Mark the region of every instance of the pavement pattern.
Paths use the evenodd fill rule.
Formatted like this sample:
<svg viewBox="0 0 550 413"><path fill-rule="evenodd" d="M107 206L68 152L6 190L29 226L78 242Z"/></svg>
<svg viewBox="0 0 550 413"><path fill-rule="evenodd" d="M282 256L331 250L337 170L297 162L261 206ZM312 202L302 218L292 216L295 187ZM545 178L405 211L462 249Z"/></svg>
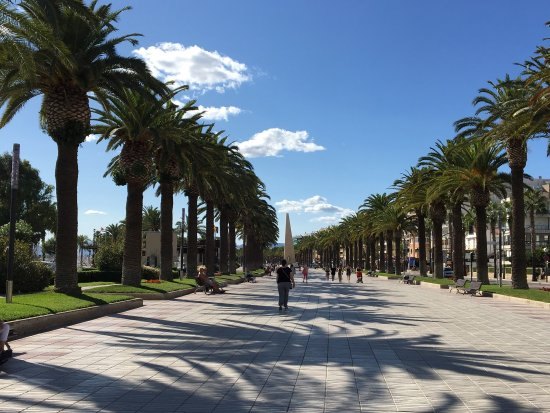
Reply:
<svg viewBox="0 0 550 413"><path fill-rule="evenodd" d="M347 283L326 281L322 272L311 270L309 284L297 281L297 288L292 290L288 311L278 311L275 277L263 277L256 282L230 286L224 295L195 294L168 301L148 301L144 307L17 340L12 343L15 357L0 367L0 412L232 412L308 412L550 412L550 311L526 305L480 297L473 297L386 280L365 277L365 284Z"/></svg>

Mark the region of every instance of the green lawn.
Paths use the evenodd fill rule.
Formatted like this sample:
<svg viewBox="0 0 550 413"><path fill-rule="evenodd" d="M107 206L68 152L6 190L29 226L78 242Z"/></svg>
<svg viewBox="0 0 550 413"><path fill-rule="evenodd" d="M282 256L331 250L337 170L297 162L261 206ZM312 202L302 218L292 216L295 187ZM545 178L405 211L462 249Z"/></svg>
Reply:
<svg viewBox="0 0 550 413"><path fill-rule="evenodd" d="M122 295L105 295L85 293L78 296L72 296L51 291L47 291L39 293L17 295L13 296L13 303L7 304L3 298L0 302L0 318L7 321L49 314L110 303L127 300L133 298Z"/></svg>
<svg viewBox="0 0 550 413"><path fill-rule="evenodd" d="M414 279L418 280L422 282L426 282L443 285L454 285L454 281L451 279L447 278L443 278L439 279L440 278L424 277L420 277L418 276Z"/></svg>
<svg viewBox="0 0 550 413"><path fill-rule="evenodd" d="M99 287L86 290L87 292L102 293L163 293L180 290L189 289L195 287L196 283L194 279L185 278L182 280L176 278L171 282L164 281L160 283L146 283L143 280L140 287L136 287L119 285L112 285ZM225 275L214 277L219 282L234 280L238 280L242 278L242 276L237 274L233 274L229 275Z"/></svg>
<svg viewBox="0 0 550 413"><path fill-rule="evenodd" d="M483 285L481 289L484 291L489 291L498 294L516 297L545 302L550 303L550 292L537 289L522 290L518 289L513 289L512 287L508 286L499 287L498 285Z"/></svg>
<svg viewBox="0 0 550 413"><path fill-rule="evenodd" d="M550 292L534 289L525 290L515 289L509 286L500 287L497 285L483 285L481 290L491 292L498 294L534 300L535 301L550 302ZM429 277L418 277L417 275L416 279L425 282L447 285L451 285L455 283L450 279L437 279ZM467 280L466 286L468 286L471 281Z"/></svg>

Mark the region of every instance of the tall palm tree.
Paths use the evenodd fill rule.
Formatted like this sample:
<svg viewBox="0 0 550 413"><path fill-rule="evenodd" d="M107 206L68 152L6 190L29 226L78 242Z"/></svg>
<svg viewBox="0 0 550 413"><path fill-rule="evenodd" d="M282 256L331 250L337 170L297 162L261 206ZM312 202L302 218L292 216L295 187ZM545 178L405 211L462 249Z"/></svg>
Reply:
<svg viewBox="0 0 550 413"><path fill-rule="evenodd" d="M113 37L120 14L129 8L113 11L110 5L98 6L96 2L87 7L82 0L22 0L14 4L2 2L0 6L0 17L3 29L0 33L0 107L4 108L0 123L0 127L4 127L28 101L38 95L43 95L40 116L43 127L57 145L58 150L56 168L56 189L58 213L55 290L65 292L79 292L76 270L77 258L74 252L77 247L78 210L77 203L78 164L77 159L78 148L90 131L90 109L88 93L92 93L102 103L106 92L111 93L125 87L140 89L147 85L160 89L160 83L153 78L142 60L121 56L116 53L116 47L126 41L135 46L137 34Z"/></svg>
<svg viewBox="0 0 550 413"><path fill-rule="evenodd" d="M154 175L154 164L151 154L154 147L154 138L164 134L170 134L175 135L180 130L170 127L172 119L172 112L168 108L177 90L159 95L150 90L144 90L139 93L129 89L125 89L116 95L110 94L106 103L107 110L98 109L93 111L98 115L97 123L94 127L94 132L100 135L99 141L108 140L107 150L113 150L122 147L120 154L114 157L109 166L107 173L112 175L115 179L117 184L125 184L127 188L126 217L126 228L122 274L122 284L126 285L139 286L141 282L141 252L143 193L147 185L152 182Z"/></svg>
<svg viewBox="0 0 550 413"><path fill-rule="evenodd" d="M525 206L529 217L530 229L530 243L533 273L533 280L535 280L535 262L536 238L535 214L542 214L547 213L546 200L542 190L528 187L525 191Z"/></svg>
<svg viewBox="0 0 550 413"><path fill-rule="evenodd" d="M486 140L472 139L460 143L454 147L454 164L445 169L439 180L439 186L442 191L452 190L458 187L469 193L469 200L476 212L476 245L477 267L477 278L485 284L489 284L488 271L487 234L487 207L490 201L490 195L494 193L497 197L506 198L506 187L510 179L509 174L498 172L499 168L506 164L506 158L501 147Z"/></svg>
<svg viewBox="0 0 550 413"><path fill-rule="evenodd" d="M511 172L511 189L512 217L511 240L512 284L513 288L528 289L526 270L525 239L524 225L525 217L523 186L524 171L527 161L527 142L534 137L535 131L528 127L513 128L515 114L522 108L528 107L528 103L531 99L534 91L521 78L513 79L506 75L506 78L495 82L489 82L490 87L480 89L479 94L472 103L479 108L476 111L476 117L462 119L454 124L456 129L464 134L476 134L500 143L506 148L508 162ZM478 118L480 114L486 115L485 119Z"/></svg>
<svg viewBox="0 0 550 413"><path fill-rule="evenodd" d="M419 270L421 276L427 276L426 257L426 227L425 222L428 205L426 201L427 197L426 193L428 180L427 169L423 168L411 167L409 171L402 174L402 177L394 182L393 187L397 189L397 201L404 209L413 211L417 219L417 225L416 232L418 237L419 255Z"/></svg>
<svg viewBox="0 0 550 413"><path fill-rule="evenodd" d="M360 210L364 210L370 213L372 218L376 220L375 216L383 211L390 203L392 199L392 195L384 194L373 194L366 198L360 208ZM387 237L388 232L384 231L378 232L379 238L379 245L380 249L379 253L380 261L379 270L383 272L390 271L391 264L392 244L392 239L391 237L385 240L385 236ZM388 257L388 262L386 262L385 256L385 246L388 245L386 250Z"/></svg>

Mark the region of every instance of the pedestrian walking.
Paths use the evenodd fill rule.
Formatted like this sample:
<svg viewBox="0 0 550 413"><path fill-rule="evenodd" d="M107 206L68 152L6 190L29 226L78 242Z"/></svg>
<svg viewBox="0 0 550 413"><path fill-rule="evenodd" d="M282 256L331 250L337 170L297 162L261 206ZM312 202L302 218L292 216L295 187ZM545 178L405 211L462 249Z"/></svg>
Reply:
<svg viewBox="0 0 550 413"><path fill-rule="evenodd" d="M338 279L341 284L342 281L343 269L340 265L338 268Z"/></svg>
<svg viewBox="0 0 550 413"><path fill-rule="evenodd" d="M329 281L330 277L330 271L328 265L326 268L325 266L326 281Z"/></svg>
<svg viewBox="0 0 550 413"><path fill-rule="evenodd" d="M289 293L290 289L295 287L294 277L293 276L291 270L287 265L286 259L281 261L281 266L277 270L277 282L279 297L279 310L281 311L284 307L286 311L288 308L288 303Z"/></svg>
<svg viewBox="0 0 550 413"><path fill-rule="evenodd" d="M8 343L8 339L10 328L9 324L0 319L0 365L9 358L12 357L12 349Z"/></svg>
<svg viewBox="0 0 550 413"><path fill-rule="evenodd" d="M303 278L303 282L307 283L308 281L308 274L309 270L307 265L304 265L302 271Z"/></svg>
<svg viewBox="0 0 550 413"><path fill-rule="evenodd" d="M349 265L346 268L346 274L348 282L350 282L352 269L351 268Z"/></svg>
<svg viewBox="0 0 550 413"><path fill-rule="evenodd" d="M335 280L336 268L334 265L331 269L331 276L333 282Z"/></svg>

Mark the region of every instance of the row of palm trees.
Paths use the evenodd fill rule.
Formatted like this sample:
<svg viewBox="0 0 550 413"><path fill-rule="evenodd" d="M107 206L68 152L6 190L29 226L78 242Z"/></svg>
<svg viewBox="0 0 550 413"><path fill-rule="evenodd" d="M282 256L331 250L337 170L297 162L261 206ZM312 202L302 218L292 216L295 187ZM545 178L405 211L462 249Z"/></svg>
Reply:
<svg viewBox="0 0 550 413"><path fill-rule="evenodd" d="M480 89L479 94L473 101L476 111L474 116L461 119L455 122L456 135L453 139L436 142L427 155L420 158L416 166L405 172L393 184L394 193L374 194L367 197L357 213L342 220L340 224L303 237L298 242L297 251L306 259L311 258L314 250L321 253L323 262L338 262L341 247L353 263L375 269L377 258L382 271L390 271L401 266L401 238L405 232L418 235L420 269L421 275L426 275L426 224L428 220L433 232L435 277L443 277L443 237L442 228L448 214L454 263L462 263L464 256L464 230L465 208L473 212L477 242L476 250L478 279L488 283L487 228L489 223L494 238L498 209L505 206L501 203L493 204L489 222L487 212L492 198L504 199L509 195L511 201L508 213L511 236L512 284L514 288L528 289L526 270L525 231L524 226L526 209L530 216L532 254L535 246L534 227L534 213L543 211L544 200L540 191L528 190L525 196L524 171L527 161L527 147L530 140L540 138L549 139L550 133L550 48L539 46L532 58L522 64L522 74L516 78L509 77L489 83L489 87ZM455 276L464 278L464 266L455 264ZM500 172L507 163L511 173ZM550 139L547 153L550 157ZM395 263L392 257L395 245Z"/></svg>
<svg viewBox="0 0 550 413"><path fill-rule="evenodd" d="M197 113L194 100L180 107L173 103L175 96L187 86L175 88L154 78L142 60L117 54L116 47L125 42L136 45L138 33L115 36L117 19L129 7L114 11L110 5L85 4L83 0L23 0L15 5L3 1L0 5L0 105L3 110L0 127L5 126L32 97L42 95L40 121L44 129L57 145L56 190L58 209L55 289L61 292L78 292L75 251L77 247L77 215L78 147L91 132L107 142L107 150L121 150L110 163L106 174L111 176L116 184L126 186L127 193L122 284L139 286L141 279L141 249L143 192L150 185L157 184L161 202L161 278L172 279L172 213L174 193L182 191L188 196L188 267L192 276L196 270L196 239L200 197L204 203L207 242L206 265L211 273L214 269L214 220L217 209L221 235L220 267L223 272L235 271L235 238L237 231L242 231L253 252L276 240L278 236L275 210L268 204L264 185L255 174L251 164L213 126L201 123L201 113Z"/></svg>

